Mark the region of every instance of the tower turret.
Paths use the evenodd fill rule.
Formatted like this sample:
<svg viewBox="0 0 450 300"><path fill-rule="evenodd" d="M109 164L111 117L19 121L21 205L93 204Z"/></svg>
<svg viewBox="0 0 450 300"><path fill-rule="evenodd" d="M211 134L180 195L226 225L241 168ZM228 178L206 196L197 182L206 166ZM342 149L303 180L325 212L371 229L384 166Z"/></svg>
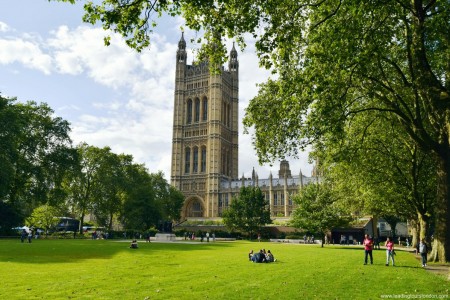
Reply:
<svg viewBox="0 0 450 300"><path fill-rule="evenodd" d="M184 39L184 32L182 32L182 35L179 42L178 41L177 59L177 65L178 63L182 63L186 64L187 55L186 50L186 43Z"/></svg>
<svg viewBox="0 0 450 300"><path fill-rule="evenodd" d="M233 46L230 52L229 59L229 71L237 71L239 66L239 63L237 57L237 51L236 51L234 43L233 42Z"/></svg>

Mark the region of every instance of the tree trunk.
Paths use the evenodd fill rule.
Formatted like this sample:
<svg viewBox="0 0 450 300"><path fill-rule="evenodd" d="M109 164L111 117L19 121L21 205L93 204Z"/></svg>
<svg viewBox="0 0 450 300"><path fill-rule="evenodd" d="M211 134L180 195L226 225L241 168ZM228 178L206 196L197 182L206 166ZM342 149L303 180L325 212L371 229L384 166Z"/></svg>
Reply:
<svg viewBox="0 0 450 300"><path fill-rule="evenodd" d="M83 229L85 213L83 212L80 217L79 229L79 233L82 234L83 234Z"/></svg>
<svg viewBox="0 0 450 300"><path fill-rule="evenodd" d="M108 230L110 231L112 230L113 218L113 213L110 213L108 225Z"/></svg>
<svg viewBox="0 0 450 300"><path fill-rule="evenodd" d="M450 182L449 177L450 157L448 147L442 147L446 149L439 153L439 159L437 173L437 194L435 214L435 227L432 251L429 258L430 261L445 263L450 261L450 208L449 210L450 203L449 190Z"/></svg>
<svg viewBox="0 0 450 300"><path fill-rule="evenodd" d="M418 215L419 227L419 241L424 238L427 239L429 238L429 217L423 215L419 213Z"/></svg>
<svg viewBox="0 0 450 300"><path fill-rule="evenodd" d="M419 235L420 229L419 224L420 223L415 220L410 220L409 222L411 230L412 235L411 246L412 248L416 248L416 247L419 242Z"/></svg>

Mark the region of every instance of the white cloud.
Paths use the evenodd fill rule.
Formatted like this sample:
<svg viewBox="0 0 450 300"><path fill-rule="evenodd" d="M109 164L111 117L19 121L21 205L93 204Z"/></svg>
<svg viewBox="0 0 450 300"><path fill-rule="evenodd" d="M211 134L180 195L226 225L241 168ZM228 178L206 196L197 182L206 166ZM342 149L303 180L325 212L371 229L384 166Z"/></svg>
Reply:
<svg viewBox="0 0 450 300"><path fill-rule="evenodd" d="M0 32L6 32L10 31L10 27L5 23L0 21Z"/></svg>
<svg viewBox="0 0 450 300"><path fill-rule="evenodd" d="M22 40L22 39L17 38L15 39L0 39L0 64L4 64L21 63L27 68L31 69L35 69L41 71L45 74L50 74L52 61L50 56L42 52L38 45L37 45L31 41Z"/></svg>

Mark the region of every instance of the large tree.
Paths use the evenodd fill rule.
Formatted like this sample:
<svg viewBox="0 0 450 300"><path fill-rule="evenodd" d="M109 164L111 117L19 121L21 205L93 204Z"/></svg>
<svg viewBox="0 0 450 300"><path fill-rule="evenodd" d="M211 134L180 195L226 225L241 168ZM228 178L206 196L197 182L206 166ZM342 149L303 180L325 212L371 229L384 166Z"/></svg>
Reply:
<svg viewBox="0 0 450 300"><path fill-rule="evenodd" d="M77 146L77 168L75 169L66 176L64 182L64 187L68 195L68 203L72 210L73 214L77 215L80 221L80 225L79 229L81 234L85 216L92 211L101 194L99 192L101 189L99 179L102 175L100 172L101 162L110 150L108 147L102 148L91 146L85 143L83 143Z"/></svg>
<svg viewBox="0 0 450 300"><path fill-rule="evenodd" d="M121 218L124 227L128 229L146 230L157 225L159 221L163 219L164 215L162 207L162 203L158 201L161 190L160 191L161 186L155 185L155 177L159 177L149 173L145 166L137 164L132 164L127 169L127 184L129 188L125 198ZM169 187L165 186L162 188L165 189Z"/></svg>
<svg viewBox="0 0 450 300"><path fill-rule="evenodd" d="M144 0L104 0L99 4L87 2L84 20L91 23L102 22L104 28L113 30L122 34L130 46L140 50L149 44L154 16L167 12L171 15L181 14L185 17L187 26L197 30L204 29L206 35L213 43L205 44L211 59L219 62L224 53L220 36L236 37L242 46L244 33L250 33L257 39L256 48L262 64L278 73L278 79L261 86L260 92L248 108L245 123L247 127L255 126L255 144L261 162L296 153L308 143L323 137L325 132L336 133L350 116L362 111L377 111L399 120L401 127L424 151L434 155L438 163L438 184L435 239L433 260L450 261L450 178L449 73L450 65L449 60L450 3L445 0L395 0L391 1L293 0L280 1L254 0L245 1L229 0L205 1L190 0L170 1ZM73 4L76 0L64 0Z"/></svg>
<svg viewBox="0 0 450 300"><path fill-rule="evenodd" d="M223 212L223 223L229 228L235 230L240 230L246 233L251 237L255 232L260 232L263 226L273 223L270 217L269 203L265 200L260 188L258 187L249 186L247 187L242 187L238 196L234 197L231 202L230 207Z"/></svg>
<svg viewBox="0 0 450 300"><path fill-rule="evenodd" d="M6 206L11 207L23 217L29 215L35 207L48 202L59 203L63 200L61 184L64 173L74 165L73 156L71 150L71 141L69 137L70 128L68 122L54 115L53 110L45 103L38 104L34 102L19 103L15 98L5 98L0 96L0 201L4 202Z"/></svg>
<svg viewBox="0 0 450 300"><path fill-rule="evenodd" d="M349 215L338 205L336 203L338 199L328 184L322 183L317 183L315 184L310 184L301 189L299 193L294 198L294 200L298 206L294 211L291 218L290 225L303 230L319 234L322 241L322 248L325 242L324 239L327 232L336 227L342 227L348 225L350 220Z"/></svg>
<svg viewBox="0 0 450 300"><path fill-rule="evenodd" d="M388 1L382 4L378 1L322 1L310 9L295 12L290 9L284 12L292 16L280 21L279 28L289 29L284 34L274 27L270 27L265 37L284 37L280 42L270 43L270 39L263 38L262 42L273 56L280 75L279 80L271 81L261 87L259 94L249 105L245 121L247 127L255 126L255 144L262 160L294 153L306 143L326 138L338 138L345 125L355 115L363 112L382 113L401 124L398 129L408 134L424 152L433 155L437 162L438 184L435 239L433 260L450 261L450 196L448 192L450 185L450 157L448 116L449 110L448 81L448 61L449 3L444 1Z"/></svg>
<svg viewBox="0 0 450 300"><path fill-rule="evenodd" d="M417 144L405 133L397 129L398 125L396 121L387 118L383 113L377 114L366 112L353 116L343 129L340 139L328 139L317 147L313 155L318 158L326 176L333 184L334 192L339 193L340 201L352 214L369 214L395 220L412 220L421 225L420 234L422 238L430 235L428 231L430 217L434 214L434 209L436 185L436 162L434 158L420 150Z"/></svg>
<svg viewBox="0 0 450 300"><path fill-rule="evenodd" d="M104 148L101 156L99 159L99 167L96 173L95 179L96 183L96 188L93 192L94 197L93 210L98 225L106 227L111 230L115 219L122 210L125 197L125 195L129 189L127 185L127 168L132 164L133 158L131 155L117 154L111 152L109 148Z"/></svg>

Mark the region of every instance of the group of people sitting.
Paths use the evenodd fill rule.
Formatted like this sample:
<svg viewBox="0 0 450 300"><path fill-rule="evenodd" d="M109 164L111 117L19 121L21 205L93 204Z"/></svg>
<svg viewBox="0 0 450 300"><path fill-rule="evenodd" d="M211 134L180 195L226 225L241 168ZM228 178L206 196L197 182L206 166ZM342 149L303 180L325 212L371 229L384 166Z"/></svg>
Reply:
<svg viewBox="0 0 450 300"><path fill-rule="evenodd" d="M138 247L138 244L136 239L135 239L131 242L130 247L130 248L135 249L139 248Z"/></svg>
<svg viewBox="0 0 450 300"><path fill-rule="evenodd" d="M250 251L248 255L249 261L250 261L257 263L264 263L275 262L276 260L270 250L266 251L265 249L262 249L258 252L254 253L253 250Z"/></svg>

